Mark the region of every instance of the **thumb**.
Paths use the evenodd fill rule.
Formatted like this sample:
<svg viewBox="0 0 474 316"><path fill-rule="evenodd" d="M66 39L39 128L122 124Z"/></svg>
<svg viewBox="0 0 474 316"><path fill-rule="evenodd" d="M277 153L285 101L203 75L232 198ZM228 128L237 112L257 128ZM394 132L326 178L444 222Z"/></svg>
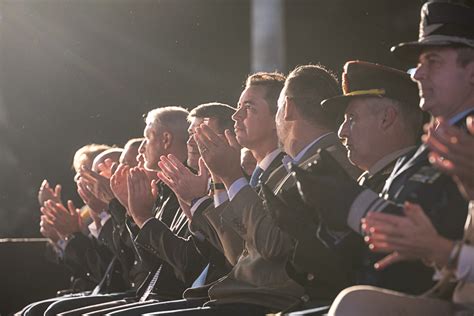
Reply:
<svg viewBox="0 0 474 316"><path fill-rule="evenodd" d="M59 184L58 183L55 187L55 195L60 198L61 194L62 186Z"/></svg>
<svg viewBox="0 0 474 316"><path fill-rule="evenodd" d="M470 115L472 116L467 117L466 122L467 128L471 135L474 135L474 116Z"/></svg>
<svg viewBox="0 0 474 316"><path fill-rule="evenodd" d="M225 136L229 145L234 148L240 150L240 145L237 141L236 137L230 130L226 129L224 133L225 133Z"/></svg>
<svg viewBox="0 0 474 316"><path fill-rule="evenodd" d="M203 158L201 157L200 156L198 163L199 168L198 173L199 176L201 177L208 178L209 176L209 172Z"/></svg>
<svg viewBox="0 0 474 316"><path fill-rule="evenodd" d="M374 268L379 271L384 269L393 264L402 261L409 259L403 255L402 255L397 252L394 252L386 256L374 264Z"/></svg>
<svg viewBox="0 0 474 316"><path fill-rule="evenodd" d="M68 208L69 211L71 215L76 215L78 211L75 206L72 200L68 200L67 204Z"/></svg>

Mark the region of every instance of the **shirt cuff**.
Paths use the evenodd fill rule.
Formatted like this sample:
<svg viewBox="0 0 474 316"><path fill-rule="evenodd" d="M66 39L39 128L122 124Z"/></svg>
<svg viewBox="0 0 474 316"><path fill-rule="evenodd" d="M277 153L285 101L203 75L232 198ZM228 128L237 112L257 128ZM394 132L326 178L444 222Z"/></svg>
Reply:
<svg viewBox="0 0 474 316"><path fill-rule="evenodd" d="M460 254L458 260L458 264L456 273L457 279L468 282L474 282L474 268L473 270L474 262L474 246L464 244L461 249Z"/></svg>
<svg viewBox="0 0 474 316"><path fill-rule="evenodd" d="M220 205L224 203L229 199L228 195L226 191L215 191L214 196L214 207L218 207Z"/></svg>
<svg viewBox="0 0 474 316"><path fill-rule="evenodd" d="M200 198L194 203L193 203L190 209L191 216L193 216L196 211L202 203L208 199L210 198L208 196L204 196Z"/></svg>
<svg viewBox="0 0 474 316"><path fill-rule="evenodd" d="M369 189L366 189L359 194L352 204L350 208L347 220L347 224L351 229L360 234L364 234L361 230L361 219L370 211L377 211L383 206L388 203L384 199L380 198L378 194L374 192Z"/></svg>
<svg viewBox="0 0 474 316"><path fill-rule="evenodd" d="M228 194L229 200L232 201L235 196L239 193L241 189L249 184L247 179L245 177L241 177L232 183L233 184L229 187Z"/></svg>

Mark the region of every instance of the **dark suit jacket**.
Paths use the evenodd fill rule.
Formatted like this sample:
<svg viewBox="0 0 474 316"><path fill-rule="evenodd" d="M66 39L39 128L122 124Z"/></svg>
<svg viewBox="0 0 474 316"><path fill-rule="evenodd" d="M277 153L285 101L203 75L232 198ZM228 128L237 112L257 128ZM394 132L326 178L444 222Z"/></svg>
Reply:
<svg viewBox="0 0 474 316"><path fill-rule="evenodd" d="M138 228L126 214L125 209L114 199L110 204L110 211L112 218L105 224L100 233L99 237L112 251L116 255L124 273L124 278L128 278L131 288L137 291L137 296L141 296L144 291L160 266L162 266L158 280L153 290L158 298L167 299L174 299L181 298L182 294L186 287L183 281L179 280L172 266L142 248L137 247L134 241L139 232ZM166 186L160 182L159 195L156 202L154 211L158 219L163 223L170 226L173 224L173 219L178 218L181 213L177 199L173 192ZM180 231L184 234L188 231L184 229Z"/></svg>

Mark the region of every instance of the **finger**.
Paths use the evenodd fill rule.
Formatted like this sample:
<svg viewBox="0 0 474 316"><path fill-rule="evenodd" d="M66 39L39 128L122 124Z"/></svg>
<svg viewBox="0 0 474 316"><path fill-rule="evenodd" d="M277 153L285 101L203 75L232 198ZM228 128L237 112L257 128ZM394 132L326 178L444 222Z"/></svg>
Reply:
<svg viewBox="0 0 474 316"><path fill-rule="evenodd" d="M108 158L106 160L105 158L104 165L106 165L109 169L114 163L114 161L112 159Z"/></svg>
<svg viewBox="0 0 474 316"><path fill-rule="evenodd" d="M201 132L210 142L216 146L218 146L223 145L223 141L221 137L214 132L209 126L205 124L200 124Z"/></svg>
<svg viewBox="0 0 474 316"><path fill-rule="evenodd" d="M209 178L209 171L205 163L203 158L201 156L198 161L198 165L199 169L198 171L198 175L205 178Z"/></svg>
<svg viewBox="0 0 474 316"><path fill-rule="evenodd" d="M374 264L374 268L377 270L382 270L393 264L407 259L405 257L400 255L398 252L394 252L385 257Z"/></svg>
<svg viewBox="0 0 474 316"><path fill-rule="evenodd" d="M75 206L72 200L68 200L67 203L68 209L71 215L75 216L76 214L77 216L78 211Z"/></svg>
<svg viewBox="0 0 474 316"><path fill-rule="evenodd" d="M45 188L49 186L48 181L45 179L44 179L41 184L40 189L40 190L44 190Z"/></svg>
<svg viewBox="0 0 474 316"><path fill-rule="evenodd" d="M164 182L166 185L172 189L176 188L175 187L175 183L170 179L162 172L161 171L157 173L157 174L160 180Z"/></svg>
<svg viewBox="0 0 474 316"><path fill-rule="evenodd" d="M474 135L474 116L470 115L472 116L467 117L466 121L466 125L468 130L471 135Z"/></svg>
<svg viewBox="0 0 474 316"><path fill-rule="evenodd" d="M175 156L171 154L170 153L167 157L168 159L173 165L180 174L189 172L189 169Z"/></svg>
<svg viewBox="0 0 474 316"><path fill-rule="evenodd" d="M406 224L407 220L404 217L390 214L387 214L379 212L368 212L366 216L366 221L371 223L375 223L375 221L380 222L387 223L396 226L400 226Z"/></svg>
<svg viewBox="0 0 474 316"><path fill-rule="evenodd" d="M209 138L209 134L206 134L201 127L196 127L194 135L194 137L199 148L202 153L202 149L206 148L212 150L213 150L217 147L217 143L213 141ZM218 138L217 134L215 138ZM204 124L203 127L205 126Z"/></svg>
<svg viewBox="0 0 474 316"><path fill-rule="evenodd" d="M236 138L235 134L230 131L231 130L226 129L224 133L227 141L229 145L233 148L241 150L240 149L241 147Z"/></svg>
<svg viewBox="0 0 474 316"><path fill-rule="evenodd" d="M165 156L161 156L160 159L161 159L160 161L164 166L166 172L169 173L173 174L177 176L178 176L179 171L175 164L169 158Z"/></svg>
<svg viewBox="0 0 474 316"><path fill-rule="evenodd" d="M113 162L110 166L110 173L113 174L115 173L116 169L117 169L119 164L115 162Z"/></svg>
<svg viewBox="0 0 474 316"><path fill-rule="evenodd" d="M59 198L61 196L62 186L59 184L58 183L55 187L55 191L54 189L55 195Z"/></svg>

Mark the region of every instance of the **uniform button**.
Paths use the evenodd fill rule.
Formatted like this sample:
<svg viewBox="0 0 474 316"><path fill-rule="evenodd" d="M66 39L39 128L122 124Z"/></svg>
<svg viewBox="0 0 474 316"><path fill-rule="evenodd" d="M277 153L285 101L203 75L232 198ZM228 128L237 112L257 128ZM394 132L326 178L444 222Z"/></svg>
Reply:
<svg viewBox="0 0 474 316"><path fill-rule="evenodd" d="M124 251L122 248L120 251L123 255Z"/></svg>
<svg viewBox="0 0 474 316"><path fill-rule="evenodd" d="M135 287L135 283L133 281L131 284L131 287Z"/></svg>
<svg viewBox="0 0 474 316"><path fill-rule="evenodd" d="M301 298L302 301L304 302L308 302L310 299L308 295L303 295Z"/></svg>
<svg viewBox="0 0 474 316"><path fill-rule="evenodd" d="M134 265L137 265L138 263L138 261L136 259L134 262Z"/></svg>
<svg viewBox="0 0 474 316"><path fill-rule="evenodd" d="M307 280L309 281L313 281L315 277L314 274L310 273L308 273L307 276Z"/></svg>

